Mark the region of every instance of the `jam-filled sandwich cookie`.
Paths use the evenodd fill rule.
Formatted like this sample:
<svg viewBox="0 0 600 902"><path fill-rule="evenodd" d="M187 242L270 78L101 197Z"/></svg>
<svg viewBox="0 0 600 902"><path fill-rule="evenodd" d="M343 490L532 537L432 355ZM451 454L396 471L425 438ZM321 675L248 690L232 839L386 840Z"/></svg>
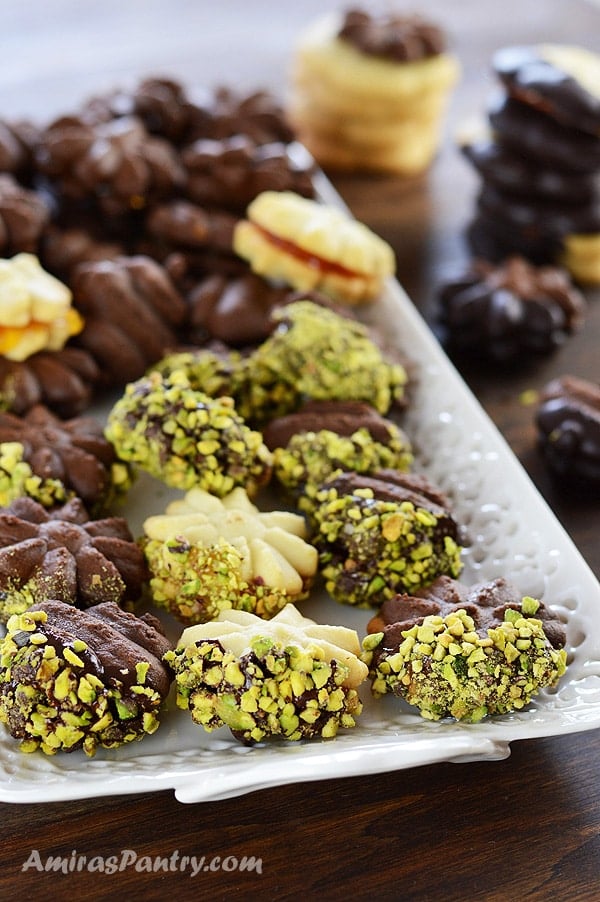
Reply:
<svg viewBox="0 0 600 902"><path fill-rule="evenodd" d="M249 745L271 737L289 740L335 737L339 729L354 727L363 707L357 689L367 677L367 666L359 659L360 645L356 631L343 627L318 624L300 615L293 605L287 605L276 617L266 622L252 614L239 611L224 612L213 622L190 627L184 631L174 650L164 657L175 673L178 706L189 711L193 721L210 732L226 724L235 738Z"/></svg>
<svg viewBox="0 0 600 902"><path fill-rule="evenodd" d="M248 261L253 271L268 278L282 281L301 291L318 290L350 305L375 300L382 289L384 280L395 272L394 251L384 240L340 209L302 197L292 192L267 191L260 194L248 207L246 217L235 226L233 244L235 252Z"/></svg>
<svg viewBox="0 0 600 902"><path fill-rule="evenodd" d="M452 579L441 577L423 591L397 596L385 602L368 626L369 635L363 640L363 660L368 664L374 697L392 693L417 708L425 719L434 720L450 717L474 723L487 716L522 710L543 688L555 685L566 669L565 630L559 619L538 600L522 594L503 579L468 587Z"/></svg>
<svg viewBox="0 0 600 902"><path fill-rule="evenodd" d="M318 20L301 36L294 55L291 92L288 113L300 139L323 167L414 175L428 167L439 145L441 123L449 95L459 75L458 61L446 48L446 36L440 27L417 15L375 14L352 8L343 14L330 14Z"/></svg>
<svg viewBox="0 0 600 902"><path fill-rule="evenodd" d="M114 603L108 602L84 611L52 599L10 619L7 633L0 646L0 718L14 738L20 740L22 752L41 751L48 755L81 749L91 758L99 748L115 748L153 733L159 726L162 705L169 691L172 675L162 658L171 647L158 620L149 613L139 617L123 611Z"/></svg>

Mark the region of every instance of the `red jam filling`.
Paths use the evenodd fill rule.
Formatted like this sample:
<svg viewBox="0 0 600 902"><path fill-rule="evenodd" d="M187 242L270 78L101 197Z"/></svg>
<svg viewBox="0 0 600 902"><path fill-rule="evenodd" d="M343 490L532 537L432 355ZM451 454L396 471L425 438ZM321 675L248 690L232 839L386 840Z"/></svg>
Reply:
<svg viewBox="0 0 600 902"><path fill-rule="evenodd" d="M285 253L297 259L305 265L326 274L336 275L345 278L364 278L363 274L358 271L350 269L338 263L330 261L300 247L291 241L276 235L258 224L253 223L254 227L260 232L264 239Z"/></svg>

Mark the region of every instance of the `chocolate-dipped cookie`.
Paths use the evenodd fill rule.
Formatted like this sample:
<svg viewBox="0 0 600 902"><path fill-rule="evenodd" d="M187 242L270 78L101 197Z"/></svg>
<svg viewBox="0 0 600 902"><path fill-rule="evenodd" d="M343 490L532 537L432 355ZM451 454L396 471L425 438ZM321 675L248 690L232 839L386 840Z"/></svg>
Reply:
<svg viewBox="0 0 600 902"><path fill-rule="evenodd" d="M171 647L158 620L149 613L138 617L123 611L112 601L83 612L56 600L49 600L22 614L11 617L6 635L0 645L0 720L20 743L22 752L41 751L48 755L81 749L91 758L99 748L115 748L153 733L158 728L162 705L169 691L172 674L162 659Z"/></svg>
<svg viewBox="0 0 600 902"><path fill-rule="evenodd" d="M527 46L519 45L501 48L493 55L492 68L511 96L516 98L567 126L573 127L600 136L600 56L582 47L544 44Z"/></svg>
<svg viewBox="0 0 600 902"><path fill-rule="evenodd" d="M132 482L128 466L118 459L112 446L104 436L101 424L90 416L63 421L56 417L44 405L35 405L21 418L9 413L0 411L0 457L3 461L0 476L0 504L6 506L17 497L28 496L48 507L63 503L74 496L79 497L92 515L97 515L105 511L128 491ZM8 457L12 454L15 458L15 466L11 473L7 463ZM20 450L7 445L20 445Z"/></svg>
<svg viewBox="0 0 600 902"><path fill-rule="evenodd" d="M368 625L369 634L363 641L363 660L369 667L373 694L378 697L391 692L418 708L423 717L433 720L449 717L475 723L488 715L504 714L524 708L541 689L554 685L566 670L565 629L560 620L540 601L523 595L503 578L468 587L448 577L441 577L424 589L390 598Z"/></svg>
<svg viewBox="0 0 600 902"><path fill-rule="evenodd" d="M558 484L588 492L600 489L600 385L571 375L566 375L547 384L542 393L535 417L538 434L539 447L552 473L558 477Z"/></svg>
<svg viewBox="0 0 600 902"><path fill-rule="evenodd" d="M263 431L264 441L273 452L274 476L294 499L299 509L310 515L315 503L315 496L320 486L337 472L344 471L367 473L387 467L405 471L411 467L413 457L409 439L395 423L383 417L369 405L363 402L312 401L302 406L297 412L272 420Z"/></svg>
<svg viewBox="0 0 600 902"><path fill-rule="evenodd" d="M155 371L127 386L123 395L110 410L105 433L121 459L148 472L171 487L182 489L200 488L221 497L237 486L244 486L251 496L270 480L271 473L271 454L264 444L260 433L251 429L237 412L232 399L226 396L213 398L194 389L182 371L175 371L166 378Z"/></svg>
<svg viewBox="0 0 600 902"><path fill-rule="evenodd" d="M320 567L327 591L337 602L362 607L374 607L398 592L409 591L427 584L441 574L457 577L461 570L461 530L450 512L450 504L445 495L421 475L401 473L395 470L382 470L372 474L340 473L324 484L316 494L313 541L320 553Z"/></svg>
<svg viewBox="0 0 600 902"><path fill-rule="evenodd" d="M443 338L448 347L457 353L491 359L495 362L526 361L530 355L546 354L554 350L584 322L587 304L581 292L573 285L567 272L555 266L534 266L521 257L513 255L497 266L483 260L473 260L465 271L441 285L438 290Z"/></svg>

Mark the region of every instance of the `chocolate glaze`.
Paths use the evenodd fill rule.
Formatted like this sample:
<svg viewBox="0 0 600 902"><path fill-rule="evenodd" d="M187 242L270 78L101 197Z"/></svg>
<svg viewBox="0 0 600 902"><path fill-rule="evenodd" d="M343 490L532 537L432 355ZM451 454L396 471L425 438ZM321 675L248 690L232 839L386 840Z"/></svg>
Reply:
<svg viewBox="0 0 600 902"><path fill-rule="evenodd" d="M362 53L396 62L412 62L441 54L445 49L446 43L445 34L441 28L417 15L406 15L384 14L377 16L358 9L351 9L345 13L344 19L338 33L339 38L350 43Z"/></svg>
<svg viewBox="0 0 600 902"><path fill-rule="evenodd" d="M600 179L597 173L591 174L580 174L561 169L541 167L538 162L529 160L518 152L489 139L483 139L462 145L461 149L464 155L475 168L486 183L501 191L520 196L570 203L587 203L600 197Z"/></svg>
<svg viewBox="0 0 600 902"><path fill-rule="evenodd" d="M59 601L49 600L44 603L32 606L31 611L42 610L47 614L47 622L38 626L38 632L42 633L60 654L77 639L84 641L89 648L75 653L84 663L84 669L104 680L119 681L128 687L137 682L135 664L146 660L149 664L145 683L164 697L169 692L170 676L161 658L172 647L164 635L159 619L149 615L139 618L133 614L123 611L113 602L104 603L86 611L81 611Z"/></svg>
<svg viewBox="0 0 600 902"><path fill-rule="evenodd" d="M558 475L567 486L593 487L600 488L600 385L570 375L566 375L549 383L543 392L536 415L536 421L540 448L552 472Z"/></svg>
<svg viewBox="0 0 600 902"><path fill-rule="evenodd" d="M585 174L595 173L600 166L600 136L592 135L576 128L563 125L547 115L516 99L502 93L498 93L490 99L488 107L488 117L495 134L495 139L501 144L531 159L538 161L544 167L563 169L574 173Z"/></svg>
<svg viewBox="0 0 600 902"><path fill-rule="evenodd" d="M544 49L533 46L511 46L500 49L494 54L492 62L493 70L512 96L526 103L530 106L554 118L562 124L588 132L593 135L600 135L600 96L594 96L572 75L562 70L554 63L543 58L539 53Z"/></svg>
<svg viewBox="0 0 600 902"><path fill-rule="evenodd" d="M437 615L444 617L456 610L463 609L474 619L476 632L485 635L488 629L496 627L503 621L506 609L521 609L522 594L503 577L489 582L468 586L447 576L441 576L428 586L416 591L414 595L400 594L384 601L378 614L368 622L368 633L384 632L384 640L377 650L378 654L394 652L403 640L402 632L423 621L426 616ZM563 647L566 641L566 632L559 618L541 603L534 617L542 621L547 638L555 649Z"/></svg>

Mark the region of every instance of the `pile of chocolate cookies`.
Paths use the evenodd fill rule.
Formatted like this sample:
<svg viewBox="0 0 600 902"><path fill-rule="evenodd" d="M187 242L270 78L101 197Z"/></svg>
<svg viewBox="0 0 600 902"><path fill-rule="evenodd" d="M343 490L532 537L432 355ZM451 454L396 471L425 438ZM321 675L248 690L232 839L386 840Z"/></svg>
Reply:
<svg viewBox="0 0 600 902"><path fill-rule="evenodd" d="M495 262L516 253L535 263L561 263L578 282L600 284L600 63L597 56L584 48L553 45L534 46L510 46L497 51L492 60L493 70L500 84L489 101L487 113L488 127L482 136L464 136L462 150L482 178L475 216L469 227L468 238L475 254Z"/></svg>

